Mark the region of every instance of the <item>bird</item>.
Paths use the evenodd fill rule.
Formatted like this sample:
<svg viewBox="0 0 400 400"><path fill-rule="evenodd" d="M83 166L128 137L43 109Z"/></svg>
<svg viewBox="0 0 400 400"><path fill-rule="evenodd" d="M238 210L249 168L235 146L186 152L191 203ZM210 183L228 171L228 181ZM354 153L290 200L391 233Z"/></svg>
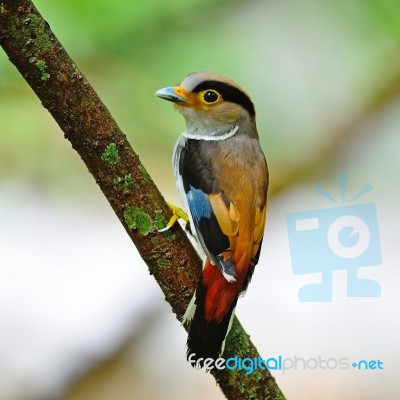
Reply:
<svg viewBox="0 0 400 400"><path fill-rule="evenodd" d="M203 269L194 295L183 318L183 323L188 325L187 358L195 362L197 367L202 368L207 357L216 360L224 351L225 339L231 327L238 296L245 293L259 259L266 219L269 176L266 160L260 145L256 124L255 107L247 92L231 79L215 73L202 71L191 73L178 85L163 88L154 93L157 97L172 102L185 119L186 129L178 138L173 153L173 167L177 189L184 209L168 204L174 213L165 230L170 228L180 217L189 222L191 234L195 237L203 256Z"/></svg>

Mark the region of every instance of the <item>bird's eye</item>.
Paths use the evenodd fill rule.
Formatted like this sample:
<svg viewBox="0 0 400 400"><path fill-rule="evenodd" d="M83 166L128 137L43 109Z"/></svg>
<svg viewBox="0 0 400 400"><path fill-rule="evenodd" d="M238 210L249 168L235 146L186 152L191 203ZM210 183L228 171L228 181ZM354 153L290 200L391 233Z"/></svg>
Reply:
<svg viewBox="0 0 400 400"><path fill-rule="evenodd" d="M204 102L205 102L208 104L212 104L218 101L220 97L219 93L213 90L208 90L204 92L203 97Z"/></svg>

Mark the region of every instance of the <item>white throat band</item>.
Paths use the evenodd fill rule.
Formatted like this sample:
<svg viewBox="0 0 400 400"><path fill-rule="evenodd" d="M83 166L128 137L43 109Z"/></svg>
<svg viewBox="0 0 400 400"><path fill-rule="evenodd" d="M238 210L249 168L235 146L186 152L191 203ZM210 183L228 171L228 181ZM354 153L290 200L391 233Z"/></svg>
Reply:
<svg viewBox="0 0 400 400"><path fill-rule="evenodd" d="M225 140L233 136L238 132L239 126L235 125L232 129L225 133L221 135L209 135L193 134L186 131L183 134L183 136L189 139L197 140L216 141Z"/></svg>

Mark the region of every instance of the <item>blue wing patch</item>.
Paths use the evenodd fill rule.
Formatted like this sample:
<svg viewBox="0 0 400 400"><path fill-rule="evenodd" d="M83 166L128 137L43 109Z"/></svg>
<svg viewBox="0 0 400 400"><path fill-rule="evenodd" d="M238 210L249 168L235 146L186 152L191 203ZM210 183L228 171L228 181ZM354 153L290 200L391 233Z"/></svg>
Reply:
<svg viewBox="0 0 400 400"><path fill-rule="evenodd" d="M202 190L194 188L191 185L189 190L186 194L188 201L189 206L192 217L195 223L199 223L201 218L205 218L209 219L212 214L212 209L211 204L207 195Z"/></svg>
<svg viewBox="0 0 400 400"><path fill-rule="evenodd" d="M200 240L204 245L210 256L215 264L221 264L217 257L217 256L230 247L229 239L222 231L219 225L212 208L208 195L201 190L190 185L189 184L189 189L186 193L187 198L190 211L197 234Z"/></svg>

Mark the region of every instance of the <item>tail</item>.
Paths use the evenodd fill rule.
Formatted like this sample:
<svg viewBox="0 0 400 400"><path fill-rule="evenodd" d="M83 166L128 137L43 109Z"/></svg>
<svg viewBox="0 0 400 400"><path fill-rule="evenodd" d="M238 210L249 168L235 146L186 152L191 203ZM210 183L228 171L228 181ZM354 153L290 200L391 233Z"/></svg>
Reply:
<svg viewBox="0 0 400 400"><path fill-rule="evenodd" d="M184 322L190 323L187 345L187 356L193 366L202 367L203 361L207 358L217 359L222 353L224 349L224 342L232 323L234 311L242 284L238 282L228 282L224 277L218 268L207 260L195 294L184 317Z"/></svg>

